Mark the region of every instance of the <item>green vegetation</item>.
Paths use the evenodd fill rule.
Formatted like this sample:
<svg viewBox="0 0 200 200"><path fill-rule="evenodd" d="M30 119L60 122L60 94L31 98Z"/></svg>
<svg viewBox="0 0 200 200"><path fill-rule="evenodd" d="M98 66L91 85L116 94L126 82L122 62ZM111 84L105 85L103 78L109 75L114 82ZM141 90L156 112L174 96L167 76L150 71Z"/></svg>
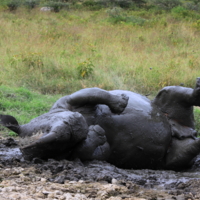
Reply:
<svg viewBox="0 0 200 200"><path fill-rule="evenodd" d="M32 92L29 90L23 87L16 88L12 88L4 86L0 86L0 114L8 114L16 117L17 121L18 120L19 124L23 124L27 123L32 119L48 111L56 100L60 97L62 96L59 95L53 95L55 96L47 95L42 95L38 93L34 92ZM0 127L0 131L4 131L4 134L9 135L14 137L15 133L11 132L7 129Z"/></svg>
<svg viewBox="0 0 200 200"><path fill-rule="evenodd" d="M195 108L194 110L195 124L196 132L197 130L199 137L200 135L200 109L199 108Z"/></svg>
<svg viewBox="0 0 200 200"><path fill-rule="evenodd" d="M0 5L0 35L1 39L0 44L0 86L1 99L0 106L1 113L15 115L22 124L40 114L46 112L58 97L49 95L65 95L86 87L98 87L108 90L120 88L154 96L162 87L169 85L183 85L187 87L194 87L195 79L199 76L200 58L199 60L200 38L200 1L196 0L191 1L153 0L112 0L108 1L100 0L96 1L90 0L85 1L71 0L62 1L56 0L1 0ZM5 93L14 93L17 97L25 99L18 94L17 89L10 92L11 87L18 88L29 91L32 97L27 102L19 100L18 105L16 98L7 97ZM51 12L43 12L39 10L43 6L51 7ZM199 112L195 110L196 119ZM11 99L17 102L9 103ZM47 103L45 98L49 99Z"/></svg>

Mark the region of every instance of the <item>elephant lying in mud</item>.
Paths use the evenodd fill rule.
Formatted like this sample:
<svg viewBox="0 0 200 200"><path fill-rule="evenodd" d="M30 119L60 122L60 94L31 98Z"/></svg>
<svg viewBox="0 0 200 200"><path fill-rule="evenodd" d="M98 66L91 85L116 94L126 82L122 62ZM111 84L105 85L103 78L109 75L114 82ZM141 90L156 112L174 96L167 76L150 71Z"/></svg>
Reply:
<svg viewBox="0 0 200 200"><path fill-rule="evenodd" d="M18 134L22 138L20 141L20 148L25 158L30 160L35 157L39 157L43 159L49 158L62 159L73 159L77 157L83 161L97 159L106 161L122 168L132 168L139 169L143 168L156 169L169 169L178 170L186 168L190 166L195 158L200 152L200 141L194 128L193 106L200 106L200 78L198 78L195 89L178 86L169 86L162 89L157 95L153 101L139 94L133 92L120 90L107 91L97 88L91 88L83 89L72 94L61 98L54 104L50 111L34 119L27 124L20 126L14 117L7 115L0 115L0 123Z"/></svg>

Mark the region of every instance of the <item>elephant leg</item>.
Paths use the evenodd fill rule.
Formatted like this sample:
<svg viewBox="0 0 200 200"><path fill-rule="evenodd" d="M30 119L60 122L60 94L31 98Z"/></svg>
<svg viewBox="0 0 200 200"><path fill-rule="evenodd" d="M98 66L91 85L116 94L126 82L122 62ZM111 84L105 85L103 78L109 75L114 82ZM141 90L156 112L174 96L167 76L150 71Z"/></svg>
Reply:
<svg viewBox="0 0 200 200"><path fill-rule="evenodd" d="M103 90L99 88L87 88L78 91L70 95L63 97L56 102L51 109L52 110L60 108L68 110L73 110L72 106L73 107L80 107L86 105L93 105L102 104L106 105L110 108L113 113L120 114L124 110L127 105L128 101L128 97L124 94L118 95L114 95L105 90Z"/></svg>
<svg viewBox="0 0 200 200"><path fill-rule="evenodd" d="M71 153L77 144L83 140L86 139L88 131L88 126L84 118L81 114L76 112L64 111L65 112L51 113L47 113L33 120L28 124L21 126L21 131L22 131L21 135L23 135L20 141L20 149L22 152L25 159L30 160L35 157L44 158L42 159L51 158L65 158L69 157ZM28 134L27 136L24 134Z"/></svg>
<svg viewBox="0 0 200 200"><path fill-rule="evenodd" d="M76 148L74 152L74 157L78 157L79 158L83 161L88 160L107 160L110 154L110 147L108 143L105 135L105 131L98 125L93 125L89 127L89 131L86 139L79 144Z"/></svg>
<svg viewBox="0 0 200 200"><path fill-rule="evenodd" d="M171 146L167 154L166 159L165 167L166 169L175 170L180 170L184 168L189 167L192 165L195 158L200 152L200 138L193 139L191 138L186 138L182 140L181 140L174 138L173 137Z"/></svg>

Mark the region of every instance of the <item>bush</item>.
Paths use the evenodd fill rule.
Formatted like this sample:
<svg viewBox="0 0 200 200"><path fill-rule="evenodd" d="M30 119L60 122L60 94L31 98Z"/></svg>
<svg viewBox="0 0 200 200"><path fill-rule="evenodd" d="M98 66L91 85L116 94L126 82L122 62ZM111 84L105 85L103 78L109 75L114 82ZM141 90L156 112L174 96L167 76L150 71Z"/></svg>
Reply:
<svg viewBox="0 0 200 200"><path fill-rule="evenodd" d="M143 6L146 2L145 0L114 0L113 2L115 6L120 6L122 8L129 8L134 5L138 6L139 7Z"/></svg>
<svg viewBox="0 0 200 200"><path fill-rule="evenodd" d="M185 8L181 6L176 6L178 7L174 7L171 11L171 13L172 13L174 17L179 18L185 18L189 16L190 15L189 11Z"/></svg>
<svg viewBox="0 0 200 200"><path fill-rule="evenodd" d="M11 0L7 2L6 5L10 11L14 11L21 5L21 1L19 0Z"/></svg>
<svg viewBox="0 0 200 200"><path fill-rule="evenodd" d="M83 5L91 8L94 9L94 8L99 9L104 7L108 7L110 6L114 7L129 8L133 7L133 5L140 7L146 3L146 1L144 0L87 0L83 2Z"/></svg>
<svg viewBox="0 0 200 200"><path fill-rule="evenodd" d="M190 2L186 2L184 5L185 8L189 10L200 11L200 2L198 3Z"/></svg>
<svg viewBox="0 0 200 200"><path fill-rule="evenodd" d="M94 68L94 66L91 60L92 59L87 59L87 60L81 63L80 62L77 68L79 77L80 78L85 78L93 74Z"/></svg>
<svg viewBox="0 0 200 200"><path fill-rule="evenodd" d="M71 3L59 1L50 1L46 3L45 6L52 8L52 11L57 12L58 12L62 9L64 9L69 8L70 4Z"/></svg>
<svg viewBox="0 0 200 200"><path fill-rule="evenodd" d="M25 7L29 8L27 9L32 9L36 7L38 4L39 6L39 0L26 0L24 3Z"/></svg>
<svg viewBox="0 0 200 200"><path fill-rule="evenodd" d="M181 1L179 0L152 0L152 3L159 8L165 10L170 10L175 7L182 5Z"/></svg>
<svg viewBox="0 0 200 200"><path fill-rule="evenodd" d="M107 11L110 17L110 21L115 24L123 22L128 23L130 23L138 25L142 25L144 24L146 20L140 17L133 16L129 16L124 13L122 8L118 7L113 7L115 8L110 9Z"/></svg>
<svg viewBox="0 0 200 200"><path fill-rule="evenodd" d="M87 7L92 10L100 10L102 8L107 6L107 2L96 1L90 0L85 1L83 2L83 6Z"/></svg>

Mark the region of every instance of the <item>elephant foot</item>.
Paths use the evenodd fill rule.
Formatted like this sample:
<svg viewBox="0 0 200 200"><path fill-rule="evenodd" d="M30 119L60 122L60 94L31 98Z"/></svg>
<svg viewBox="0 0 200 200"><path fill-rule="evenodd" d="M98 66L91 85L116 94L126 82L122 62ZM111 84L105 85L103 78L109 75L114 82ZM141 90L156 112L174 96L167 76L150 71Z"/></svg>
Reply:
<svg viewBox="0 0 200 200"><path fill-rule="evenodd" d="M166 157L166 161L165 166L166 169L175 170L180 170L191 166L192 165L195 158L199 153L200 151L200 138L195 139L189 138L185 138L187 139L180 140L173 138L172 144Z"/></svg>
<svg viewBox="0 0 200 200"><path fill-rule="evenodd" d="M105 135L105 131L98 125L93 125L89 127L89 131L86 139L78 145L74 152L74 157L78 157L79 158L83 161L88 160L95 160L93 159L100 160L105 160L109 157L110 153L110 147L108 143Z"/></svg>
<svg viewBox="0 0 200 200"><path fill-rule="evenodd" d="M119 95L112 95L112 98L109 104L109 106L112 112L118 114L122 113L126 107L128 102L129 97L127 95L123 94Z"/></svg>

